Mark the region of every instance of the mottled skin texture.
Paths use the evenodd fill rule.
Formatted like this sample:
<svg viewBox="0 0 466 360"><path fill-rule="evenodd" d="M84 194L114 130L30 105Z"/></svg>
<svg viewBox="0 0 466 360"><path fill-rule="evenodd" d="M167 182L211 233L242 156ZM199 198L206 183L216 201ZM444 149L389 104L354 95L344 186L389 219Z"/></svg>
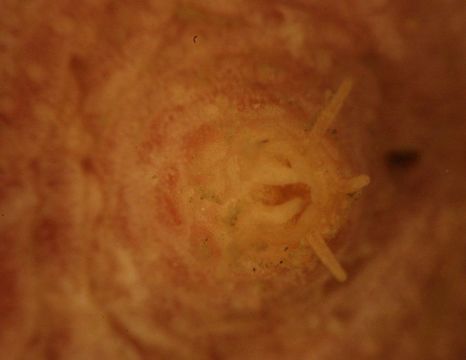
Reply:
<svg viewBox="0 0 466 360"><path fill-rule="evenodd" d="M466 161L464 107L465 10L461 1L436 1L428 5L415 1L341 1L337 5L322 1L226 1L214 2L136 1L132 2L88 1L18 1L0 0L0 351L7 359L339 359L459 359L465 356L464 330L466 296L464 278L466 190L464 184ZM349 75L356 82L335 129L325 136L339 144L355 173L368 172L373 181L352 210L349 221L330 243L350 275L346 284L337 283L309 251L287 255L285 262L222 276L212 259L221 259L221 249L208 239L213 229L195 224L183 193L191 180L188 170L196 147L212 141L216 130L205 123L218 121L230 124L253 118L281 119L291 126L312 125L328 96Z"/></svg>

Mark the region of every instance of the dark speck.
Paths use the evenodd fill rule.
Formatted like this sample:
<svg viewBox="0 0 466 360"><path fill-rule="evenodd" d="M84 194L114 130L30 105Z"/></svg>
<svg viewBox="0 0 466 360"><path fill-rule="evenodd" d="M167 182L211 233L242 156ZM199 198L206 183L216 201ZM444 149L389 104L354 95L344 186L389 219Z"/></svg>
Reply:
<svg viewBox="0 0 466 360"><path fill-rule="evenodd" d="M288 246L287 245L284 249L284 251L287 251L288 250Z"/></svg>
<svg viewBox="0 0 466 360"><path fill-rule="evenodd" d="M255 266L253 269L253 272L257 271L256 270Z"/></svg>
<svg viewBox="0 0 466 360"><path fill-rule="evenodd" d="M198 35L195 35L193 38L193 43L196 43L196 41L198 37Z"/></svg>
<svg viewBox="0 0 466 360"><path fill-rule="evenodd" d="M420 159L420 155L418 151L410 149L401 149L399 150L393 150L388 152L385 156L387 166L391 169L400 169L402 170L410 168L414 166L418 163Z"/></svg>
<svg viewBox="0 0 466 360"><path fill-rule="evenodd" d="M82 159L81 160L81 166L84 172L89 173L93 173L96 171L96 167L94 161L89 157L87 156Z"/></svg>

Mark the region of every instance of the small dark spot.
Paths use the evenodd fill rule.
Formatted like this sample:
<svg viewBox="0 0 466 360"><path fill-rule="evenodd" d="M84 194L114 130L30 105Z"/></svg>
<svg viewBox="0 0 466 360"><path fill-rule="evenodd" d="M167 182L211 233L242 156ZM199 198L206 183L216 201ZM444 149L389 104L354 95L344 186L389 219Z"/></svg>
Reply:
<svg viewBox="0 0 466 360"><path fill-rule="evenodd" d="M346 195L351 198L357 198L360 193L360 191L354 191L356 192L347 193Z"/></svg>
<svg viewBox="0 0 466 360"><path fill-rule="evenodd" d="M207 236L205 239L204 237L204 242L207 242L208 240Z"/></svg>
<svg viewBox="0 0 466 360"><path fill-rule="evenodd" d="M193 38L193 43L196 43L198 36L199 35L195 35Z"/></svg>
<svg viewBox="0 0 466 360"><path fill-rule="evenodd" d="M283 260L282 261L281 259L280 264L283 264Z"/></svg>
<svg viewBox="0 0 466 360"><path fill-rule="evenodd" d="M6 214L1 214L2 217L6 216L4 215Z"/></svg>
<svg viewBox="0 0 466 360"><path fill-rule="evenodd" d="M288 250L288 246L287 245L284 249L284 251L287 251Z"/></svg>
<svg viewBox="0 0 466 360"><path fill-rule="evenodd" d="M270 142L270 140L268 139L264 139L260 141L260 144L265 144Z"/></svg>
<svg viewBox="0 0 466 360"><path fill-rule="evenodd" d="M337 318L342 321L349 321L352 317L352 311L351 313L350 309L342 308L338 308L334 310L334 311Z"/></svg>
<svg viewBox="0 0 466 360"><path fill-rule="evenodd" d="M330 134L332 135L336 135L338 133L337 129L333 128L334 129L330 129Z"/></svg>
<svg viewBox="0 0 466 360"><path fill-rule="evenodd" d="M292 168L293 167L291 162L287 159L286 159L284 163L285 163L285 164L288 168Z"/></svg>
<svg viewBox="0 0 466 360"><path fill-rule="evenodd" d="M81 166L84 172L87 173L94 173L96 172L96 168L95 163L90 157L87 156L81 159Z"/></svg>
<svg viewBox="0 0 466 360"><path fill-rule="evenodd" d="M12 120L10 116L6 114L2 113L0 113L0 123L5 123L3 124L8 125L13 122L12 121Z"/></svg>
<svg viewBox="0 0 466 360"><path fill-rule="evenodd" d="M76 82L79 92L79 96L84 97L87 92L89 86L92 86L91 78L90 76L91 68L89 63L84 57L76 55L72 55L70 59L68 64L70 71L70 73Z"/></svg>
<svg viewBox="0 0 466 360"><path fill-rule="evenodd" d="M386 153L385 158L387 166L392 169L402 169L402 170L410 168L414 166L418 163L420 159L420 155L418 151L410 149L401 149L399 150L393 150Z"/></svg>
<svg viewBox="0 0 466 360"><path fill-rule="evenodd" d="M254 266L253 271L254 272L256 272L256 268Z"/></svg>

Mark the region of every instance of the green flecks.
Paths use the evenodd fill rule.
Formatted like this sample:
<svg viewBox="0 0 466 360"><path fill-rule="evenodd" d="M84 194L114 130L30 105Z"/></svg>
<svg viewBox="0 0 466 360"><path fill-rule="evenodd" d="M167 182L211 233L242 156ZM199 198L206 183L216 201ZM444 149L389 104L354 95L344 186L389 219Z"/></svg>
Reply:
<svg viewBox="0 0 466 360"><path fill-rule="evenodd" d="M232 227L235 227L238 221L240 210L238 205L236 205L229 209L226 219L227 224Z"/></svg>
<svg viewBox="0 0 466 360"><path fill-rule="evenodd" d="M208 238L204 238L199 242L199 246L195 249L194 253L197 258L203 260L201 259L205 260L208 259L212 257L212 252L210 247L209 244L210 239Z"/></svg>
<svg viewBox="0 0 466 360"><path fill-rule="evenodd" d="M221 204L222 202L221 198L216 194L213 192L209 191L205 189L200 189L200 194L199 196L200 200L204 200L212 202L217 204Z"/></svg>

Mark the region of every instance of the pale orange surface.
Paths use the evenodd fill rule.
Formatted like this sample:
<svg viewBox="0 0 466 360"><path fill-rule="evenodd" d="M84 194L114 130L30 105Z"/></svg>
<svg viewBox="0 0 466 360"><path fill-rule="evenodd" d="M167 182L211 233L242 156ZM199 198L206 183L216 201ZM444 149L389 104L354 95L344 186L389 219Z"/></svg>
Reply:
<svg viewBox="0 0 466 360"><path fill-rule="evenodd" d="M464 102L465 76L465 9L461 1L322 1L318 0L266 1L27 1L0 0L0 357L8 359L460 359L466 356L464 334L466 318L465 260L466 248L466 128Z"/></svg>

